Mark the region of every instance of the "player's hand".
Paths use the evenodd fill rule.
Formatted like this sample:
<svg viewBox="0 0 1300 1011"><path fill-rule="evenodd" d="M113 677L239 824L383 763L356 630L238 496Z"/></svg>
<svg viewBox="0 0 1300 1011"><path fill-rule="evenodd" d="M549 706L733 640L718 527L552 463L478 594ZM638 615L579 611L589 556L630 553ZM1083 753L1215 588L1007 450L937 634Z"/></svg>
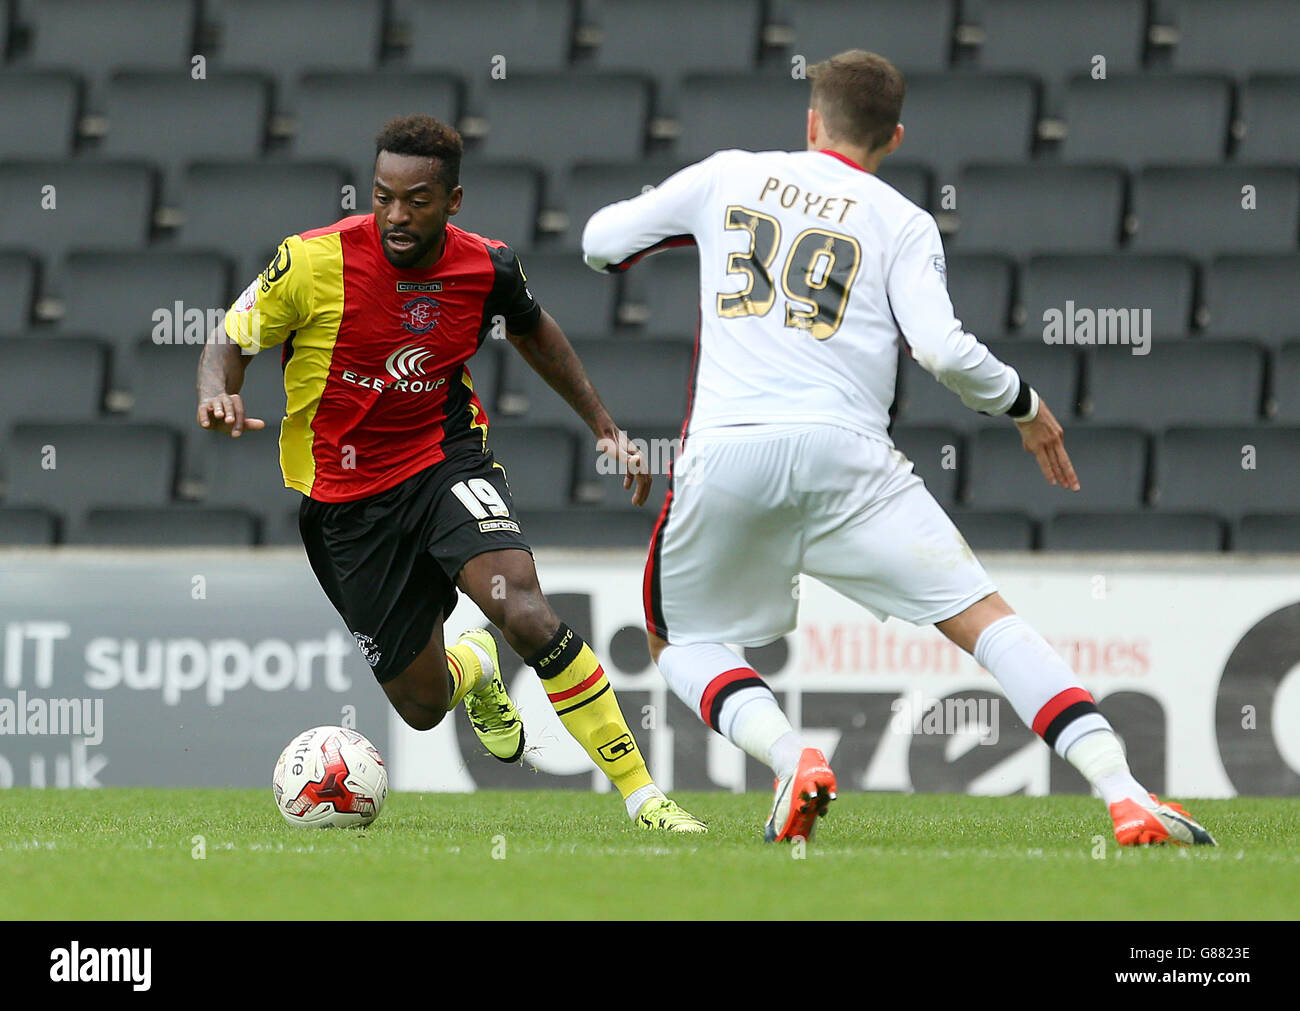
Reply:
<svg viewBox="0 0 1300 1011"><path fill-rule="evenodd" d="M623 486L625 490L633 490L632 501L635 506L642 506L648 499L652 484L648 461L638 447L632 444L624 430L618 430L616 437L605 437L598 440L598 448L609 458L617 463L619 470L623 475Z"/></svg>
<svg viewBox="0 0 1300 1011"><path fill-rule="evenodd" d="M221 394L201 400L198 406L197 417L199 424L204 428L238 438L244 430L259 430L265 428L265 422L260 419L246 416L242 399L239 394Z"/></svg>
<svg viewBox="0 0 1300 1011"><path fill-rule="evenodd" d="M1049 483L1074 491L1080 490L1080 485L1064 445L1062 428L1040 397L1038 413L1031 422L1017 424L1025 450L1034 454L1045 477Z"/></svg>

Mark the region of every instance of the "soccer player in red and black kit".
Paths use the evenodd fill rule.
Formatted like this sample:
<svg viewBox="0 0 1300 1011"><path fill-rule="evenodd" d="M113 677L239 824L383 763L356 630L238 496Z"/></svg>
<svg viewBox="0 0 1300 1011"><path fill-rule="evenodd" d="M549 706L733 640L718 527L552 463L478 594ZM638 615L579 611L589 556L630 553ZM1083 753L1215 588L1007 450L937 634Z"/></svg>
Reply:
<svg viewBox="0 0 1300 1011"><path fill-rule="evenodd" d="M534 299L515 253L504 243L457 228L447 220L461 208L461 139L455 130L426 115L390 121L377 138L372 212L286 238L268 268L241 294L225 318L225 339L205 345L198 374L198 422L233 437L265 427L263 420L246 417L239 393L251 354L281 344L287 406L279 440L285 484L303 493L298 523L310 564L397 712L412 728L429 730L462 700L481 742L501 761L518 761L525 745L522 722L503 685L495 642L485 629L468 630L450 647L443 645L443 622L463 590L538 674L562 722L622 794L630 816L645 828L702 833L706 827L656 788L601 666L589 646L553 613L538 585L532 555L515 515L505 471L488 446L488 419L473 387L467 362L498 325L527 362L561 394L621 464L635 503L644 503L651 487L645 468L603 405L560 327Z"/></svg>

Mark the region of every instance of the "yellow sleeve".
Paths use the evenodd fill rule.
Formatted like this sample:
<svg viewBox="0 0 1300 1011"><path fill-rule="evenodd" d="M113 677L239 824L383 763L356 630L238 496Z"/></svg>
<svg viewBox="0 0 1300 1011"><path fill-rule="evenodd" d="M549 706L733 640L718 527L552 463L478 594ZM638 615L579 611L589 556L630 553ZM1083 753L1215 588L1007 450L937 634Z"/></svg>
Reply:
<svg viewBox="0 0 1300 1011"><path fill-rule="evenodd" d="M281 344L290 334L308 321L312 312L314 288L312 268L306 243L296 234L284 240L280 245L273 260L240 295L224 317L225 334L249 353Z"/></svg>

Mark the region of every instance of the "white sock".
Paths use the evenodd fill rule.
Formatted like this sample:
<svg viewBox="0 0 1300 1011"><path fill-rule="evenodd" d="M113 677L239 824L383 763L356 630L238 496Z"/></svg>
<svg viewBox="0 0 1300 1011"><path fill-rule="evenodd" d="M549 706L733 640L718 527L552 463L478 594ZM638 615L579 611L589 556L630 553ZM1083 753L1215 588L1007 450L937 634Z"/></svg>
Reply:
<svg viewBox="0 0 1300 1011"><path fill-rule="evenodd" d="M797 764L802 745L771 691L755 671L734 652L721 644L668 645L660 654L658 666L672 690L713 729L780 775L788 774ZM792 763L789 756L792 747L797 747Z"/></svg>
<svg viewBox="0 0 1300 1011"><path fill-rule="evenodd" d="M649 799L662 799L666 796L655 784L650 784L634 791L625 798L625 805L629 816L632 820L636 820L640 810Z"/></svg>
<svg viewBox="0 0 1300 1011"><path fill-rule="evenodd" d="M997 679L1013 709L1024 725L1040 736L1063 757L1080 738L1096 730L1111 730L1109 723L1098 711L1091 695L1084 689L1074 673L1039 633L1016 615L1009 615L990 624L979 636L973 654L976 660Z"/></svg>
<svg viewBox="0 0 1300 1011"><path fill-rule="evenodd" d="M804 746L770 691L764 687L739 691L722 705L719 730L727 739L758 760L771 767L778 778L782 778L795 770Z"/></svg>
<svg viewBox="0 0 1300 1011"><path fill-rule="evenodd" d="M792 731L780 738L773 744L770 750L770 764L779 779L793 773L796 769L805 744L798 734Z"/></svg>
<svg viewBox="0 0 1300 1011"><path fill-rule="evenodd" d="M1098 791L1102 799L1108 806L1120 800L1131 799L1148 809L1155 809L1158 805L1131 774L1119 738L1110 730L1096 730L1081 737L1072 745L1065 756Z"/></svg>
<svg viewBox="0 0 1300 1011"><path fill-rule="evenodd" d="M468 638L463 640L463 644L469 646L480 662L482 673L478 681L469 691L479 693L491 685L495 674L495 669L490 655L484 648L473 640Z"/></svg>

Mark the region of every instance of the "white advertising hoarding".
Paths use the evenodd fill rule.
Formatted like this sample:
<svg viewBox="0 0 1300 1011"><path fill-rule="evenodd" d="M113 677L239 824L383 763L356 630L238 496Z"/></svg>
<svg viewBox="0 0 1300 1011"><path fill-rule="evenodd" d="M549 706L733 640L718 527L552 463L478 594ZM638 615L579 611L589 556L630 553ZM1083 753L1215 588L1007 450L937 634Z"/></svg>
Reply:
<svg viewBox="0 0 1300 1011"><path fill-rule="evenodd" d="M344 626L319 589L300 550L0 552L0 786L267 786L275 759L294 733L322 723L353 725L373 740L388 760L394 789L461 791L482 788L609 788L556 718L535 675L510 650L502 650L503 672L523 710L529 745L523 765L503 765L486 756L461 713L426 734L411 731L394 715ZM1069 660L1125 741L1134 770L1150 789L1176 796L1300 795L1300 559L991 555L983 559L1006 599ZM1086 790L1083 780L1019 723L989 675L932 629L878 620L812 580L802 581L799 628L771 646L745 653L808 737L832 758L842 789L1037 794ZM649 661L643 634L640 552L581 553L540 550L540 580L556 612L591 643L618 692L624 712L660 784L676 789L770 790L771 773L711 731L671 693ZM482 618L464 597L446 625L448 639Z"/></svg>
<svg viewBox="0 0 1300 1011"><path fill-rule="evenodd" d="M1135 772L1152 789L1178 796L1300 793L1300 559L989 555L985 562L1001 593L1069 662L1124 738ZM1085 789L1082 779L1018 722L990 674L933 629L893 620L884 623L812 579L800 585L799 628L774 645L746 654L781 698L793 722L828 753L844 789L1040 794ZM562 617L587 631L662 786L681 788L762 789L770 777L673 700L641 645L641 558L629 554L580 555L538 552L541 583ZM528 781L465 759L474 741L446 724L425 735L408 731L390 714L390 744L398 789L465 790L506 781L519 787ZM523 712L538 780L568 776L571 786L605 788L553 714L535 677L512 656L502 662ZM983 699L982 725L953 731L932 703L950 696L965 706ZM466 601L447 624L448 637L482 619Z"/></svg>

